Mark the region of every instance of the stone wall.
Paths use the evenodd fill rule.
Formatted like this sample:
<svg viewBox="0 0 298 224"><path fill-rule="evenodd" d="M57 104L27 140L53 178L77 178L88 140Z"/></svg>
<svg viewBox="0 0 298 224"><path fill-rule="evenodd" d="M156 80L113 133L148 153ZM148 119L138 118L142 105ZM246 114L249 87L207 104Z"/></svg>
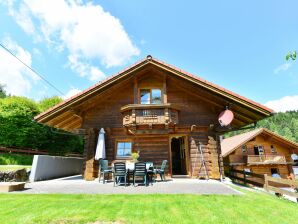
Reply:
<svg viewBox="0 0 298 224"><path fill-rule="evenodd" d="M0 182L24 182L28 180L28 174L26 170L27 169L18 169L20 170L10 171L0 171Z"/></svg>

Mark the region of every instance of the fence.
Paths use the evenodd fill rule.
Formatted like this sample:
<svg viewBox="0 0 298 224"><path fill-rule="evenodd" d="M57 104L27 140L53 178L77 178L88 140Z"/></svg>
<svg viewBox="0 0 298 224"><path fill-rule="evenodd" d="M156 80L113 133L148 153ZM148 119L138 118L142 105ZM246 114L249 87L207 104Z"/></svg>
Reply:
<svg viewBox="0 0 298 224"><path fill-rule="evenodd" d="M23 147L23 149L11 147L7 148L8 147L1 147L0 145L0 153L10 152L14 153L23 154L31 154L31 155L33 154L48 155L48 152L44 151L35 150L31 149L24 149Z"/></svg>
<svg viewBox="0 0 298 224"><path fill-rule="evenodd" d="M282 194L294 197L298 200L298 192L295 192L284 189L280 187L276 187L277 184L278 185L282 185L287 188L294 189L298 189L298 182L294 180L286 179L280 179L274 178L265 174L264 177L264 189L267 191L273 191L276 193ZM274 184L275 186L273 186Z"/></svg>
<svg viewBox="0 0 298 224"><path fill-rule="evenodd" d="M247 184L251 184L257 186L263 187L264 183L264 175L260 174L253 173L251 172L232 169L230 169L228 176L234 181L236 180L242 182L242 184L246 185ZM239 175L236 174L241 174Z"/></svg>
<svg viewBox="0 0 298 224"><path fill-rule="evenodd" d="M280 179L269 176L266 174L258 174L250 172L232 169L231 168L228 174L228 175L234 182L237 181L244 185L249 184L251 184L255 186L263 187L267 191L273 191L273 192L281 194L290 196L296 198L298 202L298 192L295 192L295 188L296 189L298 189L298 181L294 179L293 180L287 179ZM291 189L294 190L294 191L291 191Z"/></svg>

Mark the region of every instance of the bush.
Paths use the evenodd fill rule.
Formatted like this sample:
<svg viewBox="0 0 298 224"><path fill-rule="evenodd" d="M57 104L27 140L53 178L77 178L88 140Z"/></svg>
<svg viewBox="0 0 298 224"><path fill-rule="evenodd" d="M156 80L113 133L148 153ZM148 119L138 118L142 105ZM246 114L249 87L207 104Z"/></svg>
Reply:
<svg viewBox="0 0 298 224"><path fill-rule="evenodd" d="M34 116L41 112L39 104L34 101L24 97L7 97L0 100L0 146L37 149L42 150L46 150L53 155L63 155L66 153L82 153L83 149L83 142L82 138L65 132L56 130L38 123L33 120ZM46 108L52 101L43 100L43 108ZM57 102L60 101L56 99Z"/></svg>
<svg viewBox="0 0 298 224"><path fill-rule="evenodd" d="M33 156L31 155L23 155L17 154L3 153L5 154L0 154L0 165L32 165L33 160Z"/></svg>

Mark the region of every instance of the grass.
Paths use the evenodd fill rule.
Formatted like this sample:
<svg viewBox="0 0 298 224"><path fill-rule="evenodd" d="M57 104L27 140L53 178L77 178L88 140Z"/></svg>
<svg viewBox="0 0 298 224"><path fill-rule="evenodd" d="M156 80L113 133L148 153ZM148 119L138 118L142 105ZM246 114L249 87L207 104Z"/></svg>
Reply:
<svg viewBox="0 0 298 224"><path fill-rule="evenodd" d="M25 168L28 169L32 167L28 165L0 165L0 171L12 171Z"/></svg>
<svg viewBox="0 0 298 224"><path fill-rule="evenodd" d="M211 196L197 195L94 195L62 195L57 194L45 195L39 194L35 195L17 194L0 194L0 223L5 223L9 224L18 223L25 223L23 224L36 223L66 224L73 223L92 223L98 221L118 221L122 223L225 223L229 224L240 223L250 224L265 223L297 223L298 217L298 205L294 203L278 198L274 196L261 193L245 192L245 195L237 196L209 195Z"/></svg>
<svg viewBox="0 0 298 224"><path fill-rule="evenodd" d="M5 154L0 154L0 165L32 165L33 157L32 155L25 155L17 154L7 153L3 153Z"/></svg>

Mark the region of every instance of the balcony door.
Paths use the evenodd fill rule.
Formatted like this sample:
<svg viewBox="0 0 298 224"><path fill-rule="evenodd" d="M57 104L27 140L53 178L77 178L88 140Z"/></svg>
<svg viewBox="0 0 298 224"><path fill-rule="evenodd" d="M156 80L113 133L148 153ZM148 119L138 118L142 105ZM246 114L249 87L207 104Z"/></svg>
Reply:
<svg viewBox="0 0 298 224"><path fill-rule="evenodd" d="M171 149L172 169L172 175L187 175L187 155L185 141L185 137L173 137L171 140Z"/></svg>
<svg viewBox="0 0 298 224"><path fill-rule="evenodd" d="M257 155L263 155L264 154L264 150L263 146L259 146L255 145L254 148L254 154Z"/></svg>

